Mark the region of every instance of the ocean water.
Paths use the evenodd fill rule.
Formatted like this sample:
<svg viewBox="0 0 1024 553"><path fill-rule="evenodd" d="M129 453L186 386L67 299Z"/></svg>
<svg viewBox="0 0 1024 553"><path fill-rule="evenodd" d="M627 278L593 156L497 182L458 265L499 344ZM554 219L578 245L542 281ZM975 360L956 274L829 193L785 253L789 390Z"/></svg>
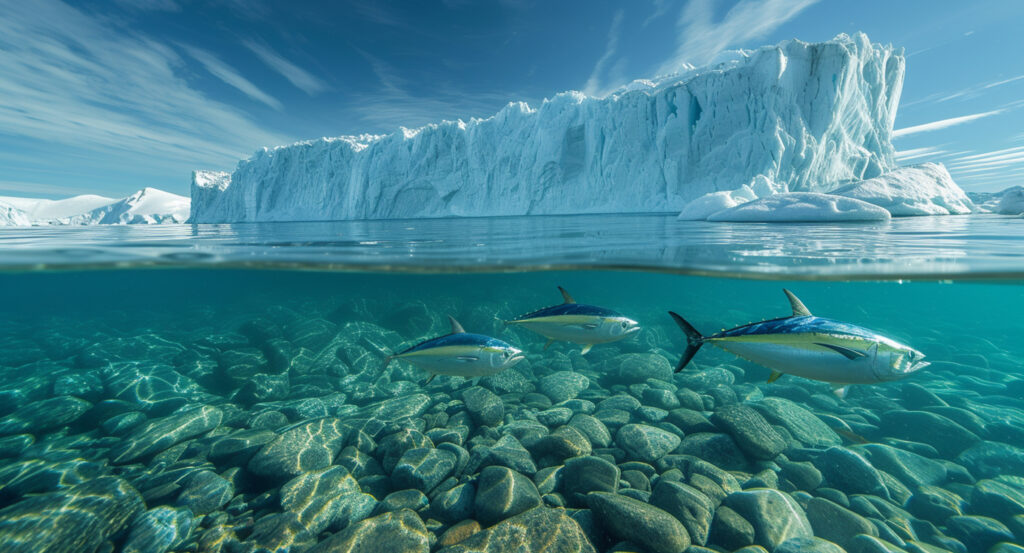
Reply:
<svg viewBox="0 0 1024 553"><path fill-rule="evenodd" d="M3 229L0 238L0 550L77 552L596 551L702 552L815 551L1011 552L1024 539L1024 219L990 216L903 219L868 225L734 225L678 222L668 216L564 217L264 225ZM704 334L792 313L783 288L794 292L814 315L863 326L922 352L930 365L899 380L852 386L839 398L828 384L787 374L769 383L770 370L707 344L682 371L674 371L687 340L667 312L678 312ZM449 315L470 332L494 337L522 350L526 359L500 373L472 378L437 375L390 355L450 331ZM606 307L640 323L640 332L581 354L581 345L555 341L503 321L561 302L560 285L580 303Z"/></svg>

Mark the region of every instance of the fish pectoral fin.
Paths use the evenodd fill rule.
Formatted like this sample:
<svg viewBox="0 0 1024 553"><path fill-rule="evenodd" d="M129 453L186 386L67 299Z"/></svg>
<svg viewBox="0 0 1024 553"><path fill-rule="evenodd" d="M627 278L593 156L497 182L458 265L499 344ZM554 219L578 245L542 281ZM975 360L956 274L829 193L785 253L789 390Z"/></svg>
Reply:
<svg viewBox="0 0 1024 553"><path fill-rule="evenodd" d="M833 344L821 343L817 343L815 344L832 350L842 355L850 360L856 360L861 358L865 358L869 355L866 352Z"/></svg>
<svg viewBox="0 0 1024 553"><path fill-rule="evenodd" d="M547 350L555 341L553 338L549 338L543 348L543 350Z"/></svg>
<svg viewBox="0 0 1024 553"><path fill-rule="evenodd" d="M595 323L584 323L586 324L577 325L586 330L591 330L595 329L599 327L599 325Z"/></svg>
<svg viewBox="0 0 1024 553"><path fill-rule="evenodd" d="M779 379L779 378L783 376L784 373L780 372L781 371L772 370L772 371L768 379L767 378L767 383L772 383Z"/></svg>
<svg viewBox="0 0 1024 553"><path fill-rule="evenodd" d="M455 358L457 361L466 363L470 362L474 362L479 360L479 357L475 356L459 356Z"/></svg>
<svg viewBox="0 0 1024 553"><path fill-rule="evenodd" d="M581 355L584 355L588 353L591 349L593 345L594 344L586 344L581 351Z"/></svg>
<svg viewBox="0 0 1024 553"><path fill-rule="evenodd" d="M839 384L832 384L832 390L835 395L843 400L845 398L849 390L849 385Z"/></svg>
<svg viewBox="0 0 1024 553"><path fill-rule="evenodd" d="M437 373L431 373L428 377L424 382L423 385L426 385L430 383L437 375Z"/></svg>

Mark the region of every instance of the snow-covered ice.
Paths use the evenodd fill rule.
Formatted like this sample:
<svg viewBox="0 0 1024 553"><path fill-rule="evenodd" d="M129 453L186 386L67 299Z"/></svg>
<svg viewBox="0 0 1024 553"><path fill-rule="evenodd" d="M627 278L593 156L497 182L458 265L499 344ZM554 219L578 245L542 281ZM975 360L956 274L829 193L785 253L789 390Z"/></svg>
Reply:
<svg viewBox="0 0 1024 553"><path fill-rule="evenodd" d="M117 201L117 199L94 195L80 195L59 200L15 197L0 197L0 201L5 202L18 208L25 212L29 219L33 221L45 221L74 216L99 208Z"/></svg>
<svg viewBox="0 0 1024 553"><path fill-rule="evenodd" d="M639 80L602 99L571 91L556 95L535 108L516 101L489 118L441 123L381 136L352 136L309 141L260 151L238 165L230 177L194 179L192 222L373 219L378 218L617 212L678 212L692 200L709 193L734 190L759 176L790 191L827 191L839 184L877 177L895 168L891 131L904 79L903 49L871 44L864 33L815 44L793 40L751 51L733 53L721 63L650 82Z"/></svg>
<svg viewBox="0 0 1024 553"><path fill-rule="evenodd" d="M31 224L31 220L24 211L7 202L0 200L0 226L27 226Z"/></svg>
<svg viewBox="0 0 1024 553"><path fill-rule="evenodd" d="M830 193L862 200L883 207L895 216L970 214L974 209L974 204L960 187L955 183L943 164L925 163L919 165L902 167L877 177L846 185L831 191Z"/></svg>
<svg viewBox="0 0 1024 553"><path fill-rule="evenodd" d="M170 193L154 188L145 188L121 199L106 198L101 196L87 195L58 200L12 197L0 197L0 225L66 225L183 223L188 219L190 210L190 198Z"/></svg>
<svg viewBox="0 0 1024 553"><path fill-rule="evenodd" d="M1024 187L1018 186L1014 186L999 193L1000 199L994 210L996 213L1013 215L1024 214Z"/></svg>
<svg viewBox="0 0 1024 553"><path fill-rule="evenodd" d="M820 222L843 221L872 221L887 220L892 218L888 210L864 201L846 197L820 193L795 192L768 196L717 212L707 217L707 221L722 222Z"/></svg>
<svg viewBox="0 0 1024 553"><path fill-rule="evenodd" d="M706 220L708 216L728 208L748 202L758 198L787 191L784 187L772 182L762 175L757 175L750 183L746 184L735 190L712 192L697 198L687 204L679 214L678 219L683 220Z"/></svg>

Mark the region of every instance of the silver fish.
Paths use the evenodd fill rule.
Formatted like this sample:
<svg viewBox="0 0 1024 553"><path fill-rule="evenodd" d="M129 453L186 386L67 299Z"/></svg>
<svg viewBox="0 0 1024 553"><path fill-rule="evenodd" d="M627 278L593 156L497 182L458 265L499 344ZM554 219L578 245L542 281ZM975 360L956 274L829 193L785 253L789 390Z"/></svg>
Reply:
<svg viewBox="0 0 1024 553"><path fill-rule="evenodd" d="M386 368L393 359L403 359L427 371L431 375L427 383L439 374L471 378L496 374L515 365L525 358L521 350L499 339L478 334L467 333L453 317L449 316L452 332L443 336L423 341L403 351L387 357L382 368Z"/></svg>
<svg viewBox="0 0 1024 553"><path fill-rule="evenodd" d="M538 310L505 322L506 325L520 326L548 338L545 350L556 340L570 342L583 345L582 354L587 354L593 345L619 341L638 332L641 328L637 322L609 309L585 304L578 304L566 290L559 286L564 302L560 304Z"/></svg>
<svg viewBox="0 0 1024 553"><path fill-rule="evenodd" d="M792 292L784 290L791 304L792 316L744 325L707 336L703 335L675 312L668 312L687 336L687 345L676 370L682 370L705 343L710 343L737 356L773 370L768 382L772 382L785 373L830 383L838 396L845 397L849 384L870 384L900 379L929 365L920 351L863 327L835 320L814 316Z"/></svg>

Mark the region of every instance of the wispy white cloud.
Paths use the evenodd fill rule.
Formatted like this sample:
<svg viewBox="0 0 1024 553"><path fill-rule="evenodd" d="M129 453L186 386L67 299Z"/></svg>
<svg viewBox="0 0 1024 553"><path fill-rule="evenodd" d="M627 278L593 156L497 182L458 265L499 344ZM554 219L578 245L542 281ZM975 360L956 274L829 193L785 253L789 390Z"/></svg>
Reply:
<svg viewBox="0 0 1024 553"><path fill-rule="evenodd" d="M266 64L284 77L296 87L312 96L328 89L327 85L320 79L286 59L270 48L253 40L247 40L242 43Z"/></svg>
<svg viewBox="0 0 1024 553"><path fill-rule="evenodd" d="M744 42L762 37L793 18L819 0L742 0L730 9L720 21L713 21L715 3L711 0L691 0L682 11L677 24L679 36L676 52L659 66L658 73L665 74L673 73L686 64L702 65L712 60L719 53Z"/></svg>
<svg viewBox="0 0 1024 553"><path fill-rule="evenodd" d="M292 140L262 128L241 111L216 101L194 89L180 74L186 63L174 50L122 27L107 19L94 18L58 1L48 0L8 3L0 23L0 128L0 141L37 154L32 160L19 153L20 166L57 166L73 152L84 158L73 162L105 163L179 171L186 177L183 165L224 167L262 145L283 143Z"/></svg>
<svg viewBox="0 0 1024 553"><path fill-rule="evenodd" d="M468 119L474 117L488 117L510 102L524 99L524 95L516 92L475 92L468 95L465 90L448 88L442 83L435 83L429 95L418 94L410 90L412 84L390 63L365 51L356 50L366 60L379 83L379 87L371 94L353 93L352 102L360 106L360 117L363 122L377 127L378 131L391 132L400 126L414 128L444 120Z"/></svg>
<svg viewBox="0 0 1024 553"><path fill-rule="evenodd" d="M897 151L895 155L897 161L902 162L928 157L935 157L943 154L946 152L940 147L924 147L919 148Z"/></svg>
<svg viewBox="0 0 1024 553"><path fill-rule="evenodd" d="M624 14L623 10L620 9L614 14L607 37L607 41L604 53L597 61L583 89L585 93L596 96L602 94L601 80L607 65L617 53L620 34L620 30Z"/></svg>
<svg viewBox="0 0 1024 553"><path fill-rule="evenodd" d="M669 0L652 0L653 6L653 11L644 21L642 25L643 27L647 27L651 23L667 14L671 6Z"/></svg>
<svg viewBox="0 0 1024 553"><path fill-rule="evenodd" d="M141 11L153 11L176 12L181 10L181 7L176 0L116 0L116 3L128 8Z"/></svg>
<svg viewBox="0 0 1024 553"><path fill-rule="evenodd" d="M45 183L20 181L0 180L0 191L17 194L42 195L55 195L68 196L94 192L94 190L77 187L57 185Z"/></svg>
<svg viewBox="0 0 1024 553"><path fill-rule="evenodd" d="M254 100L258 101L276 110L281 110L283 106L277 99L264 92L254 84L242 76L234 69L210 53L194 47L181 45L183 49L194 59L200 63L210 74Z"/></svg>
<svg viewBox="0 0 1024 553"><path fill-rule="evenodd" d="M924 132L938 130L992 116L1004 112L1003 108L990 111L945 119L919 125L898 129L893 131L893 137L899 137Z"/></svg>

